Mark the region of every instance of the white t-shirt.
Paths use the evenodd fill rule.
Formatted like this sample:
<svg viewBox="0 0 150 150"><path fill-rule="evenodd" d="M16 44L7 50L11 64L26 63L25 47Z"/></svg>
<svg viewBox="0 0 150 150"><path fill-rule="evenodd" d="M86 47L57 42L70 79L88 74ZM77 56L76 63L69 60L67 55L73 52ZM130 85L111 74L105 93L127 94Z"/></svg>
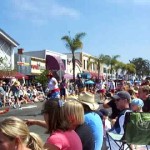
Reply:
<svg viewBox="0 0 150 150"><path fill-rule="evenodd" d="M114 90L115 88L115 82L111 81L113 82L108 83L110 84L109 88L110 86L110 90Z"/></svg>
<svg viewBox="0 0 150 150"><path fill-rule="evenodd" d="M49 82L48 85L49 90L53 90L58 88L58 84L57 80L53 77L52 77ZM55 83L57 84L54 84Z"/></svg>

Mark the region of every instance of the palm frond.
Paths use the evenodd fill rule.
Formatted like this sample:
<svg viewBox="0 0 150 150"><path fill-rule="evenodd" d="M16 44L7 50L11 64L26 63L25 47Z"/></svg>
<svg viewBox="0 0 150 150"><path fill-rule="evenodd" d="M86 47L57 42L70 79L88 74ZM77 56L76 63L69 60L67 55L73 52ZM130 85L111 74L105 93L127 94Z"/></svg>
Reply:
<svg viewBox="0 0 150 150"><path fill-rule="evenodd" d="M80 40L87 34L83 32L80 33L78 33L76 34L74 39L79 40Z"/></svg>

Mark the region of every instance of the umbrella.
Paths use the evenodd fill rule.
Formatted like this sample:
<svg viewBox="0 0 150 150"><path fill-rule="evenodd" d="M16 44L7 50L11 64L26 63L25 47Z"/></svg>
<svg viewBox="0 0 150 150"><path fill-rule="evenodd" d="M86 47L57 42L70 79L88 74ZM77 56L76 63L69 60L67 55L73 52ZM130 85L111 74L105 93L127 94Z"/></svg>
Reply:
<svg viewBox="0 0 150 150"><path fill-rule="evenodd" d="M95 83L94 81L90 80L86 81L85 80L85 84L87 84L91 85Z"/></svg>
<svg viewBox="0 0 150 150"><path fill-rule="evenodd" d="M64 76L65 79L73 79L73 75L71 74L65 73Z"/></svg>

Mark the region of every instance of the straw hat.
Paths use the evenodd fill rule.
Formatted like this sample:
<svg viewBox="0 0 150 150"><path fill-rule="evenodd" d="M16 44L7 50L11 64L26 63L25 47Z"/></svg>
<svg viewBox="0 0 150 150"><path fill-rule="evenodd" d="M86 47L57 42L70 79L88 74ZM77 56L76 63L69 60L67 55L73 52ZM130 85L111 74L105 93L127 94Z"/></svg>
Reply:
<svg viewBox="0 0 150 150"><path fill-rule="evenodd" d="M16 86L20 86L20 82L19 81L15 81L14 84Z"/></svg>
<svg viewBox="0 0 150 150"><path fill-rule="evenodd" d="M89 106L91 110L97 110L99 108L99 104L95 101L95 98L93 94L88 92L83 92L85 93L82 93L79 95L77 100L81 103L85 104Z"/></svg>

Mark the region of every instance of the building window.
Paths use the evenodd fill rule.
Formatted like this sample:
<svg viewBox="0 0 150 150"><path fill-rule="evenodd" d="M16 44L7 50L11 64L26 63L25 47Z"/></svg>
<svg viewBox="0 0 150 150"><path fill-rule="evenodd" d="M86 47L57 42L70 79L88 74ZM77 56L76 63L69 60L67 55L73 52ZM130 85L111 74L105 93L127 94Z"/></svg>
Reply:
<svg viewBox="0 0 150 150"><path fill-rule="evenodd" d="M66 60L62 59L62 61L64 65L64 66L66 70Z"/></svg>
<svg viewBox="0 0 150 150"><path fill-rule="evenodd" d="M107 69L105 68L103 68L103 72L106 73L107 73Z"/></svg>
<svg viewBox="0 0 150 150"><path fill-rule="evenodd" d="M95 64L93 64L93 71L95 71Z"/></svg>
<svg viewBox="0 0 150 150"><path fill-rule="evenodd" d="M85 69L85 65L86 61L84 59L84 71Z"/></svg>

